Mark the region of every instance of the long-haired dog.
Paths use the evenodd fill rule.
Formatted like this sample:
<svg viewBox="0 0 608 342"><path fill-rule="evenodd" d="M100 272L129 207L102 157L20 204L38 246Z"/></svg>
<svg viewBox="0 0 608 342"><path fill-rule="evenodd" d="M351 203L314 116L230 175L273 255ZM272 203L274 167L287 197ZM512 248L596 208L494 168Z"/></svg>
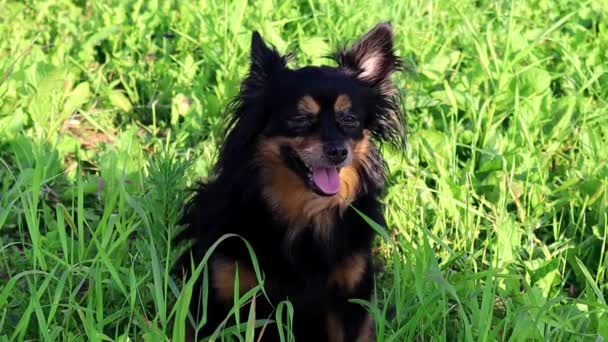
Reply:
<svg viewBox="0 0 608 342"><path fill-rule="evenodd" d="M187 227L180 238L194 241L181 263L184 270L190 271L192 261L199 262L212 244L225 234L238 234L251 244L264 277L265 296L256 299L256 319L273 318L273 310L280 301L290 300L294 310L292 331L296 341L350 341L374 339L374 324L364 308L348 299L370 300L373 288L372 249L373 230L356 210L383 226L381 198L387 169L377 146L384 141L404 142L403 118L390 77L399 67L399 61L394 52L392 28L388 23L381 23L352 45L333 54L338 67L314 66L292 69L287 66L288 58L267 45L256 31L252 34L250 71L243 83L211 178L199 188L185 212L183 222ZM244 293L258 284L248 250L241 239L224 240L209 259L207 299L196 296L192 299L191 313L197 318L206 310L206 323L197 336L205 337L223 323L233 305L235 293ZM277 326L269 325L260 332L264 341L278 339ZM239 289L234 289L237 273Z"/></svg>

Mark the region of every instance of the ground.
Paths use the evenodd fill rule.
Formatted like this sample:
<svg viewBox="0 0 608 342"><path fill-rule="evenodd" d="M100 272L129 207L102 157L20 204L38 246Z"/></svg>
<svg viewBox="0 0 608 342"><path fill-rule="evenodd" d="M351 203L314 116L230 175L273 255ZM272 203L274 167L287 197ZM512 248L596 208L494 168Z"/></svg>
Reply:
<svg viewBox="0 0 608 342"><path fill-rule="evenodd" d="M331 63L322 56L385 19L394 25L397 51L404 59L404 72L395 77L407 115L408 143L405 153L384 147L390 168L390 187L386 197L388 226L377 228L376 256L385 266L377 280L375 300L365 304L375 318L379 341L438 340L565 340L598 341L608 338L608 254L606 250L608 227L608 2L604 1L379 1L233 1L18 1L0 0L0 179L0 340L180 340L191 283L169 277L168 269L177 249L170 244L186 189L208 173L221 135L221 118L245 71L251 30L256 29L282 52L297 52L293 65ZM219 334L251 340L251 326L264 323L265 317L239 317L240 326L226 327ZM289 305L283 305L274 320L289 323ZM234 305L248 305L258 287Z"/></svg>

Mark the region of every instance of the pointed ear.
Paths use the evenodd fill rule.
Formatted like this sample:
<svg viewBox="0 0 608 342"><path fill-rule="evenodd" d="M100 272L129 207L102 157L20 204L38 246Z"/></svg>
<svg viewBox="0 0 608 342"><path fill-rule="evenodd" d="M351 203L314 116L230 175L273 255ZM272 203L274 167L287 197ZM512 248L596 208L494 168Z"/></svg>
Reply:
<svg viewBox="0 0 608 342"><path fill-rule="evenodd" d="M255 144L255 140L266 124L268 113L265 109L266 93L273 74L287 68L287 61L289 57L282 56L272 47L266 44L258 32L254 31L251 36L250 59L250 70L242 82L238 96L230 103L229 110L232 115L226 123L226 137L223 143L216 173L221 169L230 169L243 168L240 164L231 164L235 159L229 156L239 155Z"/></svg>
<svg viewBox="0 0 608 342"><path fill-rule="evenodd" d="M360 39L350 48L342 50L335 54L335 59L340 67L345 69L355 74L359 80L375 85L387 82L391 74L400 67L398 57L394 54L392 29L390 23L380 23Z"/></svg>
<svg viewBox="0 0 608 342"><path fill-rule="evenodd" d="M252 31L251 48L250 54L251 62L249 78L258 82L257 83L265 81L276 71L286 67L286 58L282 57L274 48L268 46L257 31ZM256 84L256 86L261 86L264 84Z"/></svg>

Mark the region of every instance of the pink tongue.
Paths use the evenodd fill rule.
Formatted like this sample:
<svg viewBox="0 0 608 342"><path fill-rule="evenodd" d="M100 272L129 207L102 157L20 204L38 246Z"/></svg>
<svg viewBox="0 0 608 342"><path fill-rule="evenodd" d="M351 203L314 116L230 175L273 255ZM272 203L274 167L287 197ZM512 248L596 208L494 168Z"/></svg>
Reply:
<svg viewBox="0 0 608 342"><path fill-rule="evenodd" d="M326 168L320 167L313 169L313 181L322 192L328 195L336 194L339 190L340 186L340 180L337 168Z"/></svg>

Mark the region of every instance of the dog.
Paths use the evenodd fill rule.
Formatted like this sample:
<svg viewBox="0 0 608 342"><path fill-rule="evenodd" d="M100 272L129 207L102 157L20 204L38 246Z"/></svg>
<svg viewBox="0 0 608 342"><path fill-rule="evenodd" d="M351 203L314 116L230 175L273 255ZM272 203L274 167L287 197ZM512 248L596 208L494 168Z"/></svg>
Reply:
<svg viewBox="0 0 608 342"><path fill-rule="evenodd" d="M255 319L271 319L278 303L288 300L293 306L293 336L296 341L370 341L375 339L374 322L362 305L348 301L352 299L371 300L374 277L371 248L374 232L359 213L384 226L382 198L387 176L386 165L378 147L383 143L405 144L404 119L391 75L400 69L401 63L394 50L392 25L381 22L353 44L340 49L332 56L338 66L308 66L292 70L288 65L291 55L281 55L256 32L252 32L249 71L233 104L226 133L209 180L199 185L185 209L182 222L186 228L178 239L191 241L191 246L178 264L187 275L217 240L226 234L237 234L249 243L255 253L263 278L265 295L255 299ZM197 337L209 336L223 323L234 304L235 282L238 273L238 293L242 295L257 285L259 280L247 248L242 239L230 238L221 242L208 261L206 299L200 297L201 280L192 298L191 313L198 320L206 310L206 322ZM279 341L278 326L269 324L256 332L263 341ZM248 306L240 317L247 317Z"/></svg>

